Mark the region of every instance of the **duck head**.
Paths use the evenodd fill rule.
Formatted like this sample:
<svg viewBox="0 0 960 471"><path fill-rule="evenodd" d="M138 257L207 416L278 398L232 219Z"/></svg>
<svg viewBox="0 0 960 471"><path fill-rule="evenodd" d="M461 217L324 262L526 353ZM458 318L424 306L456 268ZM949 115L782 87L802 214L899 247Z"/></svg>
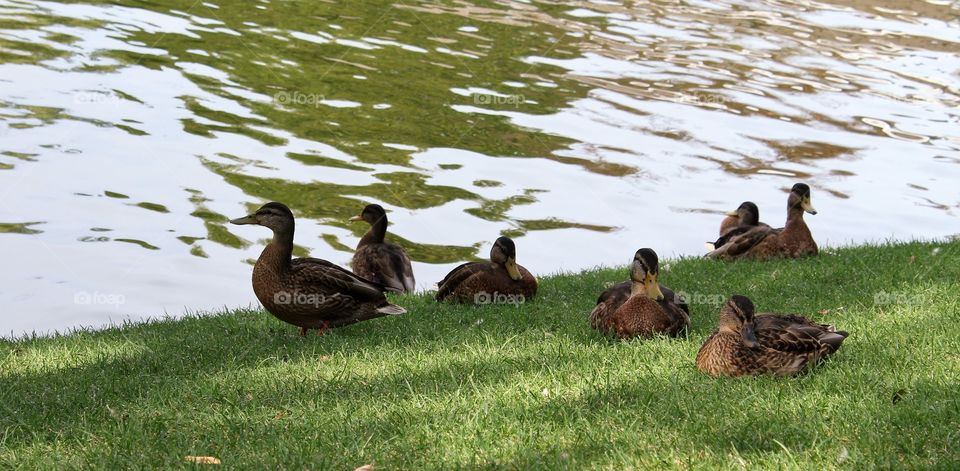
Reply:
<svg viewBox="0 0 960 471"><path fill-rule="evenodd" d="M260 225L271 229L275 233L279 233L292 232L294 225L294 217L292 212L286 205L276 202L271 202L264 205L255 212L247 216L231 220L231 224L244 225Z"/></svg>
<svg viewBox="0 0 960 471"><path fill-rule="evenodd" d="M641 248L635 254L631 267L630 276L633 283L632 293L641 292L653 300L662 300L664 297L659 287L658 278L659 273L658 256L651 248Z"/></svg>
<svg viewBox="0 0 960 471"><path fill-rule="evenodd" d="M745 201L735 210L725 214L728 216L737 217L740 225L749 225L754 226L759 224L759 209L753 202Z"/></svg>
<svg viewBox="0 0 960 471"><path fill-rule="evenodd" d="M816 209L812 206L810 198L811 192L810 187L803 183L797 183L792 188L788 200L788 211L794 208L798 208L813 215L817 214Z"/></svg>
<svg viewBox="0 0 960 471"><path fill-rule="evenodd" d="M733 295L722 308L720 312L720 330L739 334L744 345L750 348L756 348L760 346L754 331L754 321L755 307L751 300L745 296L739 295Z"/></svg>
<svg viewBox="0 0 960 471"><path fill-rule="evenodd" d="M386 213L383 207L377 204L369 204L364 208L360 214L349 219L349 221L364 221L372 226L382 221L386 224L387 218Z"/></svg>
<svg viewBox="0 0 960 471"><path fill-rule="evenodd" d="M508 237L503 236L498 238L495 242L490 253L490 259L493 263L504 266L512 280L518 281L522 279L522 275L520 272L516 262L516 254L515 243Z"/></svg>

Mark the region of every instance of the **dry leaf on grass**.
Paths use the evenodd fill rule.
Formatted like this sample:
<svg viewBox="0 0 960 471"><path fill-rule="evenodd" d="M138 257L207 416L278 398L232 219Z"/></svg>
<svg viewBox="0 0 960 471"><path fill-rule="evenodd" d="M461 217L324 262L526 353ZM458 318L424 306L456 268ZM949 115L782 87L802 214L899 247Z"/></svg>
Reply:
<svg viewBox="0 0 960 471"><path fill-rule="evenodd" d="M354 470L357 471L374 471L376 467L372 464L368 464L359 467Z"/></svg>
<svg viewBox="0 0 960 471"><path fill-rule="evenodd" d="M830 313L832 311L829 309L824 309L819 311L819 314L824 315L826 315Z"/></svg>
<svg viewBox="0 0 960 471"><path fill-rule="evenodd" d="M222 464L218 458L210 456L185 456L185 461L197 464L218 465Z"/></svg>

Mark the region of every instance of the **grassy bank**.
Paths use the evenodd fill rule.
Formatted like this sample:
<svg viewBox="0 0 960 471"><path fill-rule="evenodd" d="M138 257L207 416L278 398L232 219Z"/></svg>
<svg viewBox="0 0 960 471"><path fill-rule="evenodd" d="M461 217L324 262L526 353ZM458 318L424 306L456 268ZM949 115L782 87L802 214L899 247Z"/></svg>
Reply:
<svg viewBox="0 0 960 471"><path fill-rule="evenodd" d="M185 455L215 456L230 468L349 469L374 462L378 469L449 468L566 468L733 467L793 469L960 466L960 292L960 242L835 249L814 259L768 263L722 263L698 259L673 260L661 278L666 285L690 294L693 324L688 339L613 342L588 329L586 317L604 286L625 279L625 268L543 278L539 299L522 305L470 307L438 305L425 295L393 298L410 311L407 315L366 322L316 337L297 338L295 329L260 311L243 311L53 338L0 342L0 465L21 467L108 468L189 467ZM796 311L852 332L840 352L811 374L791 379L755 378L715 380L698 372L692 361L702 341L715 326L718 304L733 292L750 295L761 311Z"/></svg>

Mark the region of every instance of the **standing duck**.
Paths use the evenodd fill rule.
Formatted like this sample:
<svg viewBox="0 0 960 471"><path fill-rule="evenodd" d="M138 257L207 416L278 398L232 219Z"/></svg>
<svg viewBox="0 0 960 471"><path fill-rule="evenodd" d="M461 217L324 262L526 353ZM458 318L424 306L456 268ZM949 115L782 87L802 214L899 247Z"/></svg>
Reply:
<svg viewBox="0 0 960 471"><path fill-rule="evenodd" d="M816 323L800 315L756 314L754 306L749 298L739 295L733 295L720 311L719 327L706 340L697 355L696 362L698 369L712 376L735 376L769 374L780 376L794 375L837 351L848 334L842 331L836 331L832 326Z"/></svg>
<svg viewBox="0 0 960 471"><path fill-rule="evenodd" d="M477 304L497 303L500 296L518 303L533 298L537 291L537 281L529 271L516 263L516 250L514 242L509 237L499 237L495 242L490 253L490 262L468 262L453 269L438 285L436 300L441 301L449 300Z"/></svg>
<svg viewBox="0 0 960 471"><path fill-rule="evenodd" d="M295 222L293 214L287 206L276 202L271 202L264 205L253 214L229 221L234 224L242 225L257 224L273 230L273 239L264 249L254 267L252 277L254 293L268 312L283 321L300 327L300 335L305 335L309 329L320 329L320 335L328 328L339 327L374 318L405 313L402 307L389 303L384 296L384 286L361 277L328 261L314 258L292 258Z"/></svg>
<svg viewBox="0 0 960 471"><path fill-rule="evenodd" d="M398 245L384 242L388 221L384 208L376 204L370 204L365 207L360 215L353 217L349 221L364 221L371 225L369 230L361 239L353 256L351 265L354 272L358 275L386 286L389 290L401 293L412 293L415 288L415 281L410 259L404 249Z"/></svg>
<svg viewBox="0 0 960 471"><path fill-rule="evenodd" d="M621 304L615 305L622 293L618 290L609 289L602 294L590 317L591 326L601 332L614 334L621 338L648 337L658 334L677 336L689 325L689 315L685 303L677 299L675 294L666 299L658 282L659 268L657 255L652 249L642 248L636 252L631 268L631 291L628 299Z"/></svg>
<svg viewBox="0 0 960 471"><path fill-rule="evenodd" d="M817 214L810 201L810 189L808 185L798 182L792 188L787 200L787 219L785 227L777 229L764 225L760 225L738 232L723 236L713 245L717 247L706 255L709 258L725 260L750 259L755 260L766 260L774 258L798 258L818 254L818 248L803 218L803 213Z"/></svg>

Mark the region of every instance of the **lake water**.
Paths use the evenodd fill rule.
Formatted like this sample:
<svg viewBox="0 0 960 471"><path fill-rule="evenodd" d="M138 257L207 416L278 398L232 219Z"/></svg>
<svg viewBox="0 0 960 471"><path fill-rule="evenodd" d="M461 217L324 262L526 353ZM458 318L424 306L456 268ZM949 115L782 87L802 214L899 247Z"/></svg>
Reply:
<svg viewBox="0 0 960 471"><path fill-rule="evenodd" d="M486 256L493 240L503 233L517 240L519 262L538 275L629 262L637 247L654 247L662 257L702 254L724 213L748 198L760 205L762 221L782 225L787 189L799 180L811 184L818 215L806 218L821 245L944 236L960 232L960 3L953 1L637 1L626 7L603 1L364 1L170 0L162 2L0 0L0 337L252 304L251 264L270 235L266 228L227 224L270 199L287 203L297 215L297 252L346 264L366 225L345 222L372 201L389 208L391 237L409 248L420 289L428 289L459 261Z"/></svg>

